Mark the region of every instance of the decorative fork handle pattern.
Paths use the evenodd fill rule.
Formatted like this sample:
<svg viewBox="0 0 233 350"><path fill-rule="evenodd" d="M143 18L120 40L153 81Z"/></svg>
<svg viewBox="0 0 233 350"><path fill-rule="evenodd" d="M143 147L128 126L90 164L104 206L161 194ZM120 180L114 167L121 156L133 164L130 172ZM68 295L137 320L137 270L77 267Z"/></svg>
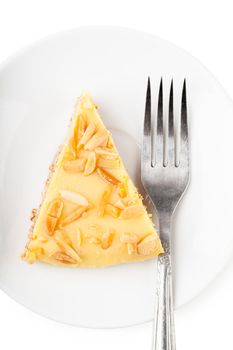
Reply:
<svg viewBox="0 0 233 350"><path fill-rule="evenodd" d="M173 299L172 280L172 276L171 247L170 237L171 235L171 227L172 213L168 209L165 213L161 212L159 216L159 227L160 235L164 249L164 253L158 257L157 270L158 276L157 281L156 304L155 316L154 327L155 325L154 333L154 337L153 350L176 350L175 339L174 321L173 310Z"/></svg>
<svg viewBox="0 0 233 350"><path fill-rule="evenodd" d="M155 322L155 326L154 343L153 350L175 350L175 334L174 330L173 309L172 283L171 257L169 253L165 253L158 258L158 284L156 296L156 305Z"/></svg>

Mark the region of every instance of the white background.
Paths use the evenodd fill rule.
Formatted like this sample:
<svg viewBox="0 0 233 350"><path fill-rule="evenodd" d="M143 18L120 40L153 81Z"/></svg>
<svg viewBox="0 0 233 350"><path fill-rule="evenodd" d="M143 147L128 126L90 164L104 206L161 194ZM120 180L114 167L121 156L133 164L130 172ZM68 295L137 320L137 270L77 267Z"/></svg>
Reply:
<svg viewBox="0 0 233 350"><path fill-rule="evenodd" d="M108 0L4 0L0 0L0 62L18 49L49 34L66 29L70 29L78 26L95 24L118 25L140 29L150 32L169 40L182 47L201 60L217 77L233 98L233 38L232 1L223 0L219 1L211 0L171 0L153 1L120 0L116 1ZM0 347L5 350L16 348L27 350L48 349L53 348L57 350L72 349L78 348L82 350L101 349L123 349L146 350L151 348L151 339L152 325L148 324L125 329L111 330L91 330L72 327L56 323L35 314L16 303L0 291ZM233 349L232 325L233 303L233 258L232 261L218 278L194 301L175 312L177 340L177 349L181 350L224 349Z"/></svg>

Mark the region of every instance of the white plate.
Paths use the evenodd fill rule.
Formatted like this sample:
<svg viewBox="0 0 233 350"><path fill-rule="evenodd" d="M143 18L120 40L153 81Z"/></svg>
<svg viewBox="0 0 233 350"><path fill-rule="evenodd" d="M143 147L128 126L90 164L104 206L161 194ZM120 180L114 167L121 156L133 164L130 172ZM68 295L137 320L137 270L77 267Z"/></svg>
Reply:
<svg viewBox="0 0 233 350"><path fill-rule="evenodd" d="M145 94L147 75L151 76L155 94L162 75L167 89L170 77L174 79L176 98L176 111L178 112L183 77L187 78L191 141L191 185L176 213L173 232L175 304L178 308L201 292L221 270L232 253L233 241L232 200L233 196L232 183L233 176L229 152L233 149L233 104L222 88L209 72L195 59L180 49L167 42L144 33L124 29L92 27L57 34L30 47L16 55L2 65L0 72L0 157L1 161L0 176L0 215L0 286L12 297L29 308L52 319L76 325L90 327L115 327L131 325L151 320L153 316L153 303L155 292L156 261L109 268L87 270L83 269L56 268L41 264L29 265L19 259L27 238L30 210L38 204L49 165L58 146L63 140L76 97L85 89L90 90L99 106L105 122L111 129L131 175L139 186L139 150L137 144L141 142Z"/></svg>

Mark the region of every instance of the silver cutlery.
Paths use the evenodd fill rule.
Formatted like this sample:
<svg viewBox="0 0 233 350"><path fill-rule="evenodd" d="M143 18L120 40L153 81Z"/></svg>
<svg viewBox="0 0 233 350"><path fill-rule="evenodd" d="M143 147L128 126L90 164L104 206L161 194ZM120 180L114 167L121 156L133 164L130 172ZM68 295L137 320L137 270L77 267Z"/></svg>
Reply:
<svg viewBox="0 0 233 350"><path fill-rule="evenodd" d="M145 112L144 125L143 146L141 160L141 177L144 187L155 207L157 212L159 225L158 229L161 241L165 252L158 257L158 281L156 297L156 305L153 349L158 350L176 350L175 339L173 308L172 283L171 237L171 230L172 218L175 210L189 183L189 151L187 110L186 87L186 82L184 79L181 101L180 130L176 133L174 114L173 80L171 82L169 98L168 119L168 127L166 128L165 117L163 109L163 82L161 78L158 97L157 122L156 124L152 118L151 86L150 81L148 77Z"/></svg>

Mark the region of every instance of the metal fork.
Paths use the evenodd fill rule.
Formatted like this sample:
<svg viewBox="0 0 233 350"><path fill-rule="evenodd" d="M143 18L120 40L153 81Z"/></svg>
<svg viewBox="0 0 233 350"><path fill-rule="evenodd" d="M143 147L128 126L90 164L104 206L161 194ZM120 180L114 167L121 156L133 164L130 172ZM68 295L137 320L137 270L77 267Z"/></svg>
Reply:
<svg viewBox="0 0 233 350"><path fill-rule="evenodd" d="M158 257L158 280L154 329L154 334L153 349L160 350L175 350L175 338L173 312L172 279L171 248L171 226L173 214L177 206L189 183L189 158L188 135L187 106L186 95L186 82L184 79L181 102L181 120L179 133L175 133L174 120L173 91L173 81L171 81L169 100L168 123L168 130L165 130L163 107L163 83L162 78L160 83L158 99L157 119L156 138L153 137L151 109L151 89L150 78L148 78L145 112L143 146L141 160L141 177L143 185L155 207L157 212L159 225L159 233L165 252ZM178 137L180 142L180 146L178 151L178 141Z"/></svg>

